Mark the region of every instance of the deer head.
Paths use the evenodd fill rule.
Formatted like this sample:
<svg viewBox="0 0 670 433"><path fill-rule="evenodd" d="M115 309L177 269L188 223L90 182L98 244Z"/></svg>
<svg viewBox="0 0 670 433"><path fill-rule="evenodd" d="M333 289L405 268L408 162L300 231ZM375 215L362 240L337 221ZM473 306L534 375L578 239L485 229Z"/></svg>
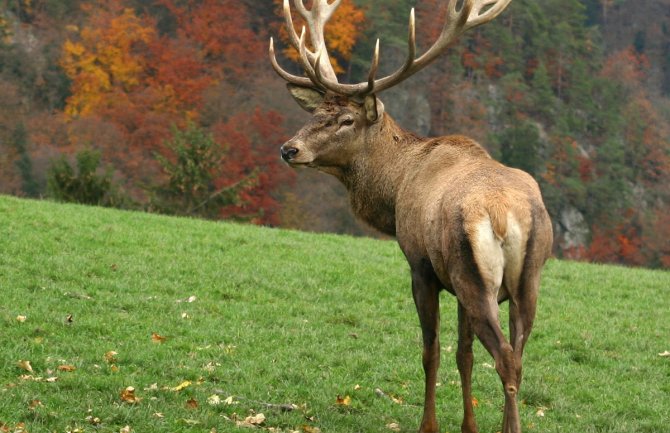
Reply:
<svg viewBox="0 0 670 433"><path fill-rule="evenodd" d="M318 168L325 168L344 163L347 156L351 157L367 138L378 129L384 114L383 104L377 98L377 94L400 83L425 67L449 47L452 42L465 31L492 20L504 10L511 0L464 0L459 8L459 0L449 0L447 20L437 41L420 57L416 57L415 19L414 8L410 12L408 39L408 56L403 65L393 73L383 78L377 78L380 52L378 39L373 55L367 81L355 84L340 84L330 62L325 42L324 27L342 1L336 0L330 4L325 0L313 0L312 9L307 9L302 0L294 0L295 7L308 26L313 50L307 48L305 26L298 37L292 20L289 0L284 0L283 9L290 42L300 53L299 62L306 76L296 76L283 69L277 62L273 39L270 40L270 58L274 70L289 83L289 91L301 107L313 114L311 121L299 131L297 135L282 146L281 155L284 160L293 165L306 165Z"/></svg>

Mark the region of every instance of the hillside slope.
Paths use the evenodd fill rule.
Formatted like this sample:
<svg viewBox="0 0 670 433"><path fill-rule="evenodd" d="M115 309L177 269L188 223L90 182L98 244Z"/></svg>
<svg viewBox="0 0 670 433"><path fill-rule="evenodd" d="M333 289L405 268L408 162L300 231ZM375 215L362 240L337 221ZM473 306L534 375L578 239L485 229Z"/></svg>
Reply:
<svg viewBox="0 0 670 433"><path fill-rule="evenodd" d="M128 425L136 432L229 432L252 413L265 413L264 429L311 431L307 426L326 432L388 432L390 423L398 423L402 432L414 431L419 422L423 375L420 364L420 333L410 294L408 268L395 242L297 232L0 197L0 345L0 424L13 428L24 423L28 431L92 431L115 432ZM670 358L658 355L669 350L670 272L551 261L546 268L535 330L527 350L521 412L524 431L665 432L670 414ZM460 391L455 364L455 305L452 296L443 295L443 359L437 403L442 432L460 430ZM478 344L475 354L474 393L479 403L475 413L482 431L498 431L501 420L502 393L490 358ZM276 405L296 404L296 409L283 413ZM136 399L122 391L133 386ZM378 397L377 388L394 399Z"/></svg>

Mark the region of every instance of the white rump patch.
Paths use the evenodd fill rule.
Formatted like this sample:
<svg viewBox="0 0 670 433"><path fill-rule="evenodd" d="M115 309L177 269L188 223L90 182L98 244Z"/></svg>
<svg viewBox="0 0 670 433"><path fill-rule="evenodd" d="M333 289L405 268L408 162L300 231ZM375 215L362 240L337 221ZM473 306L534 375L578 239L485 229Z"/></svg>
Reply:
<svg viewBox="0 0 670 433"><path fill-rule="evenodd" d="M515 293L517 290L524 263L526 243L526 239L518 222L512 214L508 212L507 219L508 224L507 235L503 243L504 261L505 261L504 272L505 285L510 293Z"/></svg>
<svg viewBox="0 0 670 433"><path fill-rule="evenodd" d="M502 242L495 236L490 219L487 217L476 225L475 235L472 241L472 247L475 261L487 289L492 289L498 291L502 283L503 273L505 262L505 258L503 252Z"/></svg>

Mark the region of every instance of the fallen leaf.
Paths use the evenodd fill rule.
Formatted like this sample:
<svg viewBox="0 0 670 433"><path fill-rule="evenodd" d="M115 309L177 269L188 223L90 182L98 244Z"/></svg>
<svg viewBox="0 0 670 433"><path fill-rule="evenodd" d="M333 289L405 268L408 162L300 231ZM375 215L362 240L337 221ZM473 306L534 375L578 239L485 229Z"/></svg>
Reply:
<svg viewBox="0 0 670 433"><path fill-rule="evenodd" d="M166 337L164 337L154 332L151 337L153 342L158 343L163 343L165 340L166 342Z"/></svg>
<svg viewBox="0 0 670 433"><path fill-rule="evenodd" d="M196 296L191 296L189 297L184 299L180 299L175 302L179 303L186 302L186 303L190 303L194 302L197 299Z"/></svg>
<svg viewBox="0 0 670 433"><path fill-rule="evenodd" d="M228 405L231 405L236 402L234 402L233 396L230 396L224 400L224 403Z"/></svg>
<svg viewBox="0 0 670 433"><path fill-rule="evenodd" d="M61 365L57 367L58 372L59 371L66 372L72 372L76 370L76 367L71 365Z"/></svg>
<svg viewBox="0 0 670 433"><path fill-rule="evenodd" d="M472 400L472 406L476 408L477 407L479 406L479 401L473 396L471 400Z"/></svg>
<svg viewBox="0 0 670 433"><path fill-rule="evenodd" d="M536 413L536 416L540 417L544 417L545 415L545 410L548 409L544 407L539 407Z"/></svg>
<svg viewBox="0 0 670 433"><path fill-rule="evenodd" d="M120 429L119 433L128 433L132 432L132 428L128 425L126 425L126 426Z"/></svg>
<svg viewBox="0 0 670 433"><path fill-rule="evenodd" d="M192 382L190 381L184 381L177 386L169 389L172 391L178 392L186 388L191 385Z"/></svg>
<svg viewBox="0 0 670 433"><path fill-rule="evenodd" d="M387 424L387 428L393 431L398 432L400 431L400 426L399 424L394 422L394 423Z"/></svg>
<svg viewBox="0 0 670 433"><path fill-rule="evenodd" d="M301 428L303 432L304 433L321 433L321 432L320 428L307 425L303 425Z"/></svg>
<svg viewBox="0 0 670 433"><path fill-rule="evenodd" d="M222 402L221 398L217 395L215 394L208 397L207 402L210 405L215 406L221 404Z"/></svg>
<svg viewBox="0 0 670 433"><path fill-rule="evenodd" d="M31 411L37 410L36 409L36 408L43 405L41 401L37 399L33 399L35 400L31 400L28 406Z"/></svg>
<svg viewBox="0 0 670 433"><path fill-rule="evenodd" d="M665 351L662 353L657 354L662 357L670 357L670 351L666 351L668 350Z"/></svg>
<svg viewBox="0 0 670 433"><path fill-rule="evenodd" d="M390 395L391 400L395 403L398 404L403 404L403 401L401 397L393 396L395 395Z"/></svg>
<svg viewBox="0 0 670 433"><path fill-rule="evenodd" d="M113 373L117 373L119 371L119 367L116 365L112 364L110 367L110 369Z"/></svg>
<svg viewBox="0 0 670 433"><path fill-rule="evenodd" d="M66 317L65 322L67 324L69 324L73 323L73 316L72 314L68 314Z"/></svg>
<svg viewBox="0 0 670 433"><path fill-rule="evenodd" d="M336 400L336 404L342 406L349 406L351 403L351 397L347 395L348 396L341 397L343 396L338 395Z"/></svg>
<svg viewBox="0 0 670 433"><path fill-rule="evenodd" d="M135 388L131 386L124 388L120 395L122 400L122 401L130 404L134 404L138 403L141 399L135 395Z"/></svg>
<svg viewBox="0 0 670 433"><path fill-rule="evenodd" d="M358 384L357 383L354 387L354 390L360 390L361 388L362 387Z"/></svg>
<svg viewBox="0 0 670 433"><path fill-rule="evenodd" d="M156 391L158 390L158 386L157 383L153 383L148 387L144 388L144 391Z"/></svg>
<svg viewBox="0 0 670 433"><path fill-rule="evenodd" d="M187 320L185 319L190 319L190 315L186 313L182 313L181 316L181 318Z"/></svg>
<svg viewBox="0 0 670 433"><path fill-rule="evenodd" d="M253 415L246 417L244 421L237 421L236 423L238 427L254 427L259 426L265 422L266 418L263 413L258 413L260 414Z"/></svg>
<svg viewBox="0 0 670 433"><path fill-rule="evenodd" d="M85 418L86 421L95 426L97 426L101 424L101 420L99 417L95 417L91 415L90 415Z"/></svg>
<svg viewBox="0 0 670 433"><path fill-rule="evenodd" d="M199 405L198 404L197 400L193 398L187 400L186 405L187 408L192 409L197 409Z"/></svg>
<svg viewBox="0 0 670 433"><path fill-rule="evenodd" d="M17 322L22 323L24 323L27 319L27 317L23 315L18 315L16 318Z"/></svg>
<svg viewBox="0 0 670 433"><path fill-rule="evenodd" d="M57 381L58 379L58 377L48 377L44 380L46 380L46 382L53 383Z"/></svg>
<svg viewBox="0 0 670 433"><path fill-rule="evenodd" d="M188 425L197 425L201 424L201 422L197 420L191 419L182 419L184 418L180 419L180 422L184 423Z"/></svg>
<svg viewBox="0 0 670 433"><path fill-rule="evenodd" d="M119 354L115 351L109 351L104 354L104 358L107 363L112 364L113 364L117 362L116 355L118 355Z"/></svg>
<svg viewBox="0 0 670 433"><path fill-rule="evenodd" d="M157 412L153 414L153 416L160 419L164 418L164 414L159 412Z"/></svg>
<svg viewBox="0 0 670 433"><path fill-rule="evenodd" d="M33 372L32 365L31 367L30 361L26 360L19 360L17 364L18 367L22 369L31 373Z"/></svg>

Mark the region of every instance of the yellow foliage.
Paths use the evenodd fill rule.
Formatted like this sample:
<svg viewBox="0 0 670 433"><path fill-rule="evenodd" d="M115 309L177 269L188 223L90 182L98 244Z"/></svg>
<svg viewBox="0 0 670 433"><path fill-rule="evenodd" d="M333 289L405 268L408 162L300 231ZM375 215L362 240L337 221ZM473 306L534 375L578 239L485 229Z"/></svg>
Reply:
<svg viewBox="0 0 670 433"><path fill-rule="evenodd" d="M94 111L112 91L127 92L142 82L146 68L145 53L141 51L156 37L153 28L145 26L132 9L125 9L122 13L107 20L99 20L106 25L98 27L85 27L79 33L79 41L65 40L60 63L67 75L72 81L72 95L68 99L65 111L70 117L83 116ZM71 28L72 33L76 33L76 28ZM103 15L108 12L101 11Z"/></svg>

